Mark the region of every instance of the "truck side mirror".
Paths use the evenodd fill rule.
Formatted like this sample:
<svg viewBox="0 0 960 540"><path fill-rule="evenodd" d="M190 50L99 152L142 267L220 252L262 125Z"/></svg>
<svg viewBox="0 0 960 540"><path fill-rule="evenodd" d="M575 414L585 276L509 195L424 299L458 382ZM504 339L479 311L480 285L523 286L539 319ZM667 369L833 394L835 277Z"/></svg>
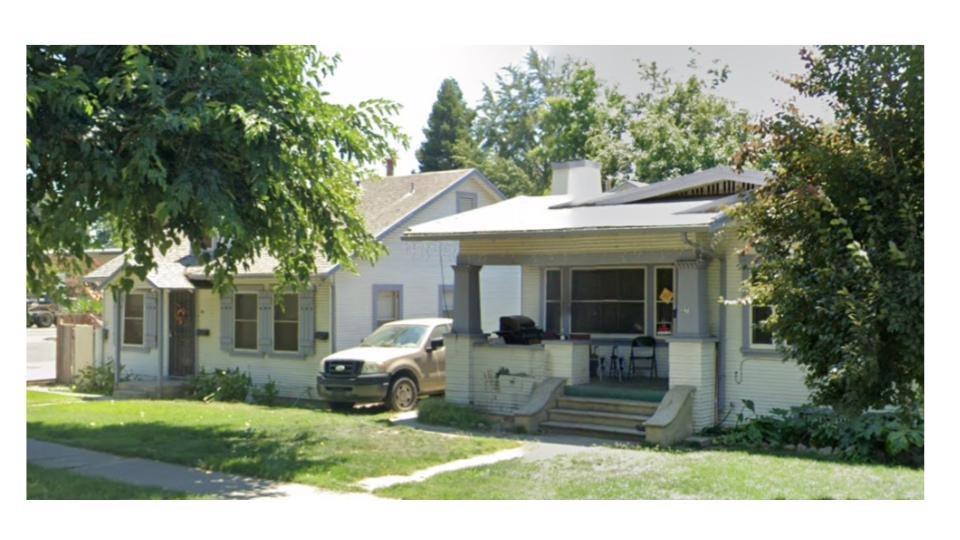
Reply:
<svg viewBox="0 0 960 540"><path fill-rule="evenodd" d="M444 347L444 342L443 338L437 338L430 340L427 350L430 351L437 350Z"/></svg>

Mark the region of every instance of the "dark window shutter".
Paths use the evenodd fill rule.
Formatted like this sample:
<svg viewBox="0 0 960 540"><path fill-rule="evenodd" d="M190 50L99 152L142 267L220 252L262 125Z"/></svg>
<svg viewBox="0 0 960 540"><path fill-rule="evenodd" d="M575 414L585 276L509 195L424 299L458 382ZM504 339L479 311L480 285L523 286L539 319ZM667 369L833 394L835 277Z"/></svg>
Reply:
<svg viewBox="0 0 960 540"><path fill-rule="evenodd" d="M234 322L235 318L234 303L234 297L232 293L227 293L220 296L220 341L221 349L228 352L234 351Z"/></svg>

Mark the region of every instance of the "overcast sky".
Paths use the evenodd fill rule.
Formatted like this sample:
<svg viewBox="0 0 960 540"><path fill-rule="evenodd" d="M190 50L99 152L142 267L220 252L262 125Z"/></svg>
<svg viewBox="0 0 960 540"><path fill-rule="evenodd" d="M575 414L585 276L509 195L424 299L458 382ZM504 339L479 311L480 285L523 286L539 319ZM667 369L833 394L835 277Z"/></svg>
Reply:
<svg viewBox="0 0 960 540"><path fill-rule="evenodd" d="M475 107L481 96L483 83L492 84L499 69L507 65L521 63L529 46L458 46L419 48L411 47L340 47L320 44L320 49L326 53L339 52L343 60L335 75L324 85L334 101L355 103L367 98L380 97L393 100L404 106L397 121L410 138L410 148L399 150L398 174L408 173L419 166L414 154L424 138L422 133L442 79L452 77L457 80L469 105ZM798 55L800 46L698 46L698 63L705 69L715 57L731 67L731 77L717 92L757 116L775 111L775 102L797 98L796 93L785 84L776 80L775 75L803 72L803 64ZM693 54L685 46L533 46L540 52L561 60L568 56L589 60L596 68L598 75L604 81L617 84L624 93L631 95L640 90L635 59L656 63L678 77L691 74L687 64ZM824 102L805 99L796 101L803 112L829 118L829 109Z"/></svg>

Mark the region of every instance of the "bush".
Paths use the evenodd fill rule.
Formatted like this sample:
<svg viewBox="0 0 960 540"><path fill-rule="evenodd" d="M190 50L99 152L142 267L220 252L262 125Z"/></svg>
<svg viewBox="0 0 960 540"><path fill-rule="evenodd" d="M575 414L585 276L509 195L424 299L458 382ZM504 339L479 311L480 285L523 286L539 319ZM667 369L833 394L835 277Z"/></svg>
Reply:
<svg viewBox="0 0 960 540"><path fill-rule="evenodd" d="M187 396L207 402L212 401L245 401L252 387L252 382L248 374L240 372L239 367L230 370L216 369L212 372L207 372L203 369L187 381L186 386Z"/></svg>
<svg viewBox="0 0 960 540"><path fill-rule="evenodd" d="M108 363L100 366L88 366L81 369L78 374L73 389L78 392L85 393L107 395L112 395L114 391L115 378L112 364ZM121 380L126 379L122 374L124 366L120 365Z"/></svg>
<svg viewBox="0 0 960 540"><path fill-rule="evenodd" d="M255 386L252 390L252 397L255 403L267 406L273 406L276 402L278 395L277 383L271 379L268 382L261 386Z"/></svg>
<svg viewBox="0 0 960 540"><path fill-rule="evenodd" d="M450 403L440 398L425 399L420 405L418 412L418 420L425 424L451 427L463 430L491 429L491 423L475 410L469 407Z"/></svg>
<svg viewBox="0 0 960 540"><path fill-rule="evenodd" d="M770 414L745 420L742 413L738 417L736 426L722 431L716 442L723 445L755 447L764 446L782 447L788 445L801 445L813 448L828 448L842 458L850 461L897 464L919 466L923 465L924 431L923 411L921 407L904 408L894 412L869 412L853 418L840 415L828 410L805 406L788 409L773 409ZM745 399L745 408L753 412L753 403Z"/></svg>

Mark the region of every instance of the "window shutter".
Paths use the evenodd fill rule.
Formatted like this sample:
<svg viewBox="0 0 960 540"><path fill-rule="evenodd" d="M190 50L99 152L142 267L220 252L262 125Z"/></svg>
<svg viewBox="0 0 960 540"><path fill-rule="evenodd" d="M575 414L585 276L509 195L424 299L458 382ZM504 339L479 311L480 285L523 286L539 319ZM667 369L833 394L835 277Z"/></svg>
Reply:
<svg viewBox="0 0 960 540"><path fill-rule="evenodd" d="M298 300L299 312L298 316L299 328L299 349L301 353L307 356L313 355L315 351L315 342L314 338L315 326L315 293L312 288L305 292L300 292Z"/></svg>
<svg viewBox="0 0 960 540"><path fill-rule="evenodd" d="M273 352L273 323L274 301L273 294L268 291L260 291L258 294L258 307L259 351L266 354Z"/></svg>
<svg viewBox="0 0 960 540"><path fill-rule="evenodd" d="M144 318L143 325L144 347L148 349L157 347L157 340L158 330L157 325L158 321L157 306L157 296L156 292L150 291L144 294Z"/></svg>
<svg viewBox="0 0 960 540"><path fill-rule="evenodd" d="M227 293L220 296L220 341L221 349L227 352L233 351L234 347L235 316L234 299L233 293Z"/></svg>

